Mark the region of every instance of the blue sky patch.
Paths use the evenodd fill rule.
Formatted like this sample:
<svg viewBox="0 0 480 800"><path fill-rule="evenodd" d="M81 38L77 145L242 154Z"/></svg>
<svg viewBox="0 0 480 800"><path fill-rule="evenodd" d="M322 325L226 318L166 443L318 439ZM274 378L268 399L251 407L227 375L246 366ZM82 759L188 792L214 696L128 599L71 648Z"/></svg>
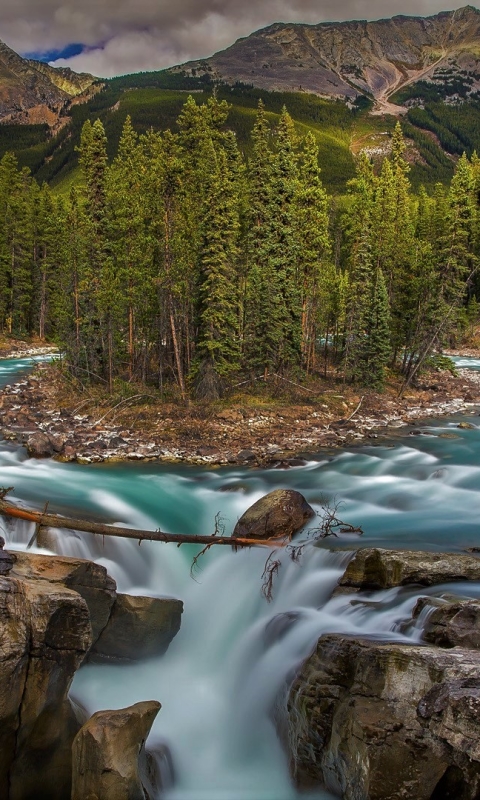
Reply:
<svg viewBox="0 0 480 800"><path fill-rule="evenodd" d="M31 52L24 54L25 58L33 59L38 61L49 62L62 58L67 59L80 54L84 51L85 47L82 43L72 43L61 49L59 49L44 51Z"/></svg>

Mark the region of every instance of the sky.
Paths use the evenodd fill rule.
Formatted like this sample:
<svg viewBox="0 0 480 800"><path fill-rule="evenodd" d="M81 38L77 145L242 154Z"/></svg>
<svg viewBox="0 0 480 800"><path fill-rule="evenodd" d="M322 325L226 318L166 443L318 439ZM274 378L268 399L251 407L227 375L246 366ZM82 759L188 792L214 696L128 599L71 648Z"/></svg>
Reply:
<svg viewBox="0 0 480 800"><path fill-rule="evenodd" d="M138 71L161 69L193 59L206 57L230 45L238 38L274 22L300 22L313 23L354 19L378 19L400 14L428 15L466 5L466 1L458 3L438 0L0 0L0 38L20 54L38 58L58 66L68 66L77 71L86 71L103 78Z"/></svg>

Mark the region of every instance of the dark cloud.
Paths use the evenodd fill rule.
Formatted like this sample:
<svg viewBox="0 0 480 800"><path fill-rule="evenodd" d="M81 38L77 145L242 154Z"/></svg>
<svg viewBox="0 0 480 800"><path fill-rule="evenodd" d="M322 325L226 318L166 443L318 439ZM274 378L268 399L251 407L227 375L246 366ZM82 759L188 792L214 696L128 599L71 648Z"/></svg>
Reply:
<svg viewBox="0 0 480 800"><path fill-rule="evenodd" d="M235 0L113 0L6 0L0 0L0 29L2 39L19 52L61 51L72 42L81 42L85 48L81 54L54 62L103 76L149 69L158 69L191 59L209 55L229 45L236 39L275 21L321 22L338 20L388 17L398 13L428 15L466 4L428 0L314 0L259 0L247 4Z"/></svg>

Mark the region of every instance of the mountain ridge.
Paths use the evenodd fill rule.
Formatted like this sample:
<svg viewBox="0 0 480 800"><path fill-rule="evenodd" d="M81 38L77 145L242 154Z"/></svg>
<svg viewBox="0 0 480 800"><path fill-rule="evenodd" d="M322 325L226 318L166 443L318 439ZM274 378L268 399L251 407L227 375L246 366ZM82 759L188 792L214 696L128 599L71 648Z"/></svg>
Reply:
<svg viewBox="0 0 480 800"><path fill-rule="evenodd" d="M0 121L23 124L42 123L53 127L57 124L61 114L71 101L83 95L98 82L98 79L85 73L76 73L67 68L57 69L47 64L24 58L0 40Z"/></svg>
<svg viewBox="0 0 480 800"><path fill-rule="evenodd" d="M457 87L458 82L468 87L468 97L480 92L480 11L471 5L426 17L401 15L374 21L361 20L312 24L292 23L275 23L238 40L228 48L207 59L201 59L171 68L168 72L196 77L208 76L213 80L231 85L240 82L271 91L301 91L351 102L363 95L374 100L377 113L403 113L404 108L390 104L390 97L406 86L421 80Z"/></svg>

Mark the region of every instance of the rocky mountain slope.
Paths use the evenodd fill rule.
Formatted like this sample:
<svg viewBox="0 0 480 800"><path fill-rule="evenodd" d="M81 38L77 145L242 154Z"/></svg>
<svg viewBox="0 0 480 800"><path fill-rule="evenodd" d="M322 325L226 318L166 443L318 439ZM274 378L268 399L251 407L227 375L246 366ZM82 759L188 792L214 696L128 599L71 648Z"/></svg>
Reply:
<svg viewBox="0 0 480 800"><path fill-rule="evenodd" d="M443 12L427 18L400 16L372 22L358 21L312 25L277 23L239 40L229 48L208 59L191 62L175 68L173 72L199 77L205 75L228 84L239 82L274 91L304 91L330 97L351 100L363 95L374 98L377 112L399 111L388 100L397 91L420 80L440 85L446 99L454 99L461 88L464 96L476 96L480 89L480 11L470 5L455 11Z"/></svg>
<svg viewBox="0 0 480 800"><path fill-rule="evenodd" d="M4 43L0 41L0 121L18 123L46 123L51 126L55 125L62 110L75 98L89 92L98 79L86 74L77 74L69 69L56 69L46 64L22 58Z"/></svg>

